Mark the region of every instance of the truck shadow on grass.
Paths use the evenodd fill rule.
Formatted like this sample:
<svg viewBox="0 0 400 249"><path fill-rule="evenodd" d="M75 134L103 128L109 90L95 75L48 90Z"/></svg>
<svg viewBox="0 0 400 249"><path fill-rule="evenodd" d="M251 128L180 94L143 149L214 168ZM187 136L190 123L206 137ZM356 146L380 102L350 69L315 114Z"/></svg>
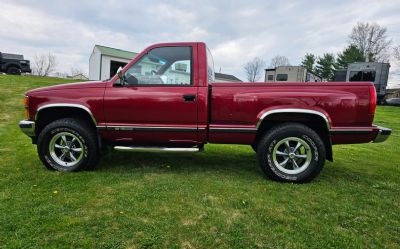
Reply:
<svg viewBox="0 0 400 249"><path fill-rule="evenodd" d="M110 150L102 159L99 165L97 166L96 171L109 172L116 172L126 174L135 173L166 173L170 172L178 174L195 174L203 172L208 173L208 172L220 174L224 176L239 176L242 178L254 179L254 177L261 179L265 178L257 162L257 155L250 149L242 149L238 151L226 152L218 152L216 149L199 153L171 153L164 152L160 153L154 152L121 152ZM336 163L326 162L325 166L320 176L316 178L313 182L322 182L331 184L339 182L356 183L369 182L373 179L359 171L351 169L340 163ZM379 176L375 176L374 180L378 180Z"/></svg>
<svg viewBox="0 0 400 249"><path fill-rule="evenodd" d="M202 171L224 171L228 170L233 171L253 172L254 174L261 175L261 171L258 166L255 153L250 149L243 149L236 151L222 153L214 149L215 150L210 151L190 153L168 152L121 152L110 150L102 157L101 161L96 170L105 171L123 170L130 171L135 171L139 170L148 171L167 170L176 172L183 171L199 172Z"/></svg>
<svg viewBox="0 0 400 249"><path fill-rule="evenodd" d="M163 173L171 172L175 173L194 174L204 172L206 173L211 172L224 175L240 176L244 178L253 178L263 179L264 176L257 162L257 155L250 149L244 149L229 151L222 153L217 148L209 151L193 153L149 152L120 152L111 150L102 158L101 162L96 169L96 171L111 172L116 172L125 174L136 173ZM326 162L325 166L320 176L312 181L315 183L331 184L341 182L354 183L371 182L377 178L371 179L371 175L363 174L362 172L348 168L345 164Z"/></svg>

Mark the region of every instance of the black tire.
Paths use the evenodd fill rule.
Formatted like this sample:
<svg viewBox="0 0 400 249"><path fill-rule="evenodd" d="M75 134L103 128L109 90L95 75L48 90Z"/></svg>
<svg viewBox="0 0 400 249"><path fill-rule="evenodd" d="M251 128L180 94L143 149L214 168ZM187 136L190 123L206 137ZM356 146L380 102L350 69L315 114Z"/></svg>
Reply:
<svg viewBox="0 0 400 249"><path fill-rule="evenodd" d="M260 140L257 150L258 161L261 168L265 175L269 178L276 181L285 182L301 183L308 182L315 178L322 171L325 161L326 154L324 143L315 131L304 125L296 123L285 123L274 127L265 134ZM298 144L301 146L295 151L293 151ZM289 145L285 145L287 140Z"/></svg>
<svg viewBox="0 0 400 249"><path fill-rule="evenodd" d="M57 120L47 125L39 134L37 144L37 150L40 159L46 167L51 170L66 171L71 171L90 170L95 167L99 159L100 155L97 137L96 133L89 125L82 121L71 118L67 118L63 119ZM73 139L69 139L68 151L63 152L62 149L53 149L52 153L50 148L57 148L52 146L53 140L55 145L62 144L67 145L60 140L68 139L69 137ZM74 157L78 157L79 160L73 161L70 156L63 156L70 158L65 158L65 165L60 163L60 159L63 154L69 154L72 152ZM59 142L57 142L57 136L61 136ZM80 152L73 151L74 149L78 151L80 147L82 148ZM71 145L72 143L77 144L77 149L75 145ZM57 152L62 155L57 157ZM66 166L67 162L72 165Z"/></svg>
<svg viewBox="0 0 400 249"><path fill-rule="evenodd" d="M254 144L252 144L251 147L253 151L257 153L257 146Z"/></svg>
<svg viewBox="0 0 400 249"><path fill-rule="evenodd" d="M12 67L8 67L7 70L7 74L16 75L21 75L21 70L19 68L11 66Z"/></svg>

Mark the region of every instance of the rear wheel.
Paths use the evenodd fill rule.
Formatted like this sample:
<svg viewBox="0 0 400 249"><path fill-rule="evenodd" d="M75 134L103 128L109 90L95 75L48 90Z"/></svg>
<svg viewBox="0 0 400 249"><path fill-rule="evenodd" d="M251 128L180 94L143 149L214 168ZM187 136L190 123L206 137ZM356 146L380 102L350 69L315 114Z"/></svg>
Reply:
<svg viewBox="0 0 400 249"><path fill-rule="evenodd" d="M257 148L258 160L262 170L266 176L273 180L291 182L308 182L317 176L322 169L325 161L325 147L323 142L316 132L306 126L295 123L286 123L275 127L268 131L261 139Z"/></svg>
<svg viewBox="0 0 400 249"><path fill-rule="evenodd" d="M21 70L19 68L15 67L9 67L7 70L7 74L18 75L22 74L21 73Z"/></svg>
<svg viewBox="0 0 400 249"><path fill-rule="evenodd" d="M38 154L42 162L47 168L62 171L75 171L94 168L98 161L100 154L96 134L85 122L69 118L53 121L43 129L38 138Z"/></svg>

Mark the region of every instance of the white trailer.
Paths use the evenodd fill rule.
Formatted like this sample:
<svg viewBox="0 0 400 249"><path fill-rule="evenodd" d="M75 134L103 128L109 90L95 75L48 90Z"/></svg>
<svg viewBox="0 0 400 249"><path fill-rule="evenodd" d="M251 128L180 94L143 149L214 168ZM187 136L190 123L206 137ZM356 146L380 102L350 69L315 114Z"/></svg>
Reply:
<svg viewBox="0 0 400 249"><path fill-rule="evenodd" d="M321 82L322 78L309 70L303 67L299 66L281 66L271 69L265 69L265 82L285 82L283 81L292 82Z"/></svg>

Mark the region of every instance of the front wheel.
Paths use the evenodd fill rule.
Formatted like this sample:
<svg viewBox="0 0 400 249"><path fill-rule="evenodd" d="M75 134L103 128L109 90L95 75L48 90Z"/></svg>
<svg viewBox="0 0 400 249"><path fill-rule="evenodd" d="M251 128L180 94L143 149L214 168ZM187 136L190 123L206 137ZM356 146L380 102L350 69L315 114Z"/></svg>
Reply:
<svg viewBox="0 0 400 249"><path fill-rule="evenodd" d="M11 68L10 66L7 70L7 74L16 75L21 75L21 70L19 68L11 66Z"/></svg>
<svg viewBox="0 0 400 249"><path fill-rule="evenodd" d="M293 123L286 123L273 128L266 133L260 141L257 148L258 161L265 175L271 179L278 181L293 182L299 183L310 181L318 175L322 169L325 161L325 147L323 142L317 133L308 127L301 124Z"/></svg>
<svg viewBox="0 0 400 249"><path fill-rule="evenodd" d="M41 132L38 138L38 143L37 147L39 157L45 166L49 169L61 171L75 171L94 168L99 158L99 149L95 132L84 122L69 118L56 120L45 127Z"/></svg>

